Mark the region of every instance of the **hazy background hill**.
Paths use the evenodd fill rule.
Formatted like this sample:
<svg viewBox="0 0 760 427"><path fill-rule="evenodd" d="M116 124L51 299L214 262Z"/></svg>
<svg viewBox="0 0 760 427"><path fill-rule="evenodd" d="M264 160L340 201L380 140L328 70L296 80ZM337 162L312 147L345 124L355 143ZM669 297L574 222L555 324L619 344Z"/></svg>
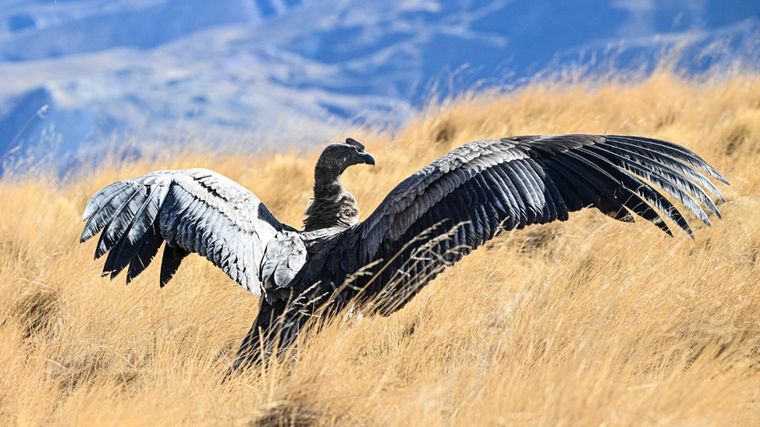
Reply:
<svg viewBox="0 0 760 427"><path fill-rule="evenodd" d="M760 2L734 0L592 1L586 0L538 2L523 0L504 1L396 0L369 2L359 0L323 1L295 0L56 0L1 0L0 5L0 158L30 150L30 146L43 144L42 151L68 159L102 151L112 141L134 140L138 153L156 142L198 139L258 146L271 141L304 144L322 140L357 122L397 127L434 96L448 96L484 87L512 88L537 75L575 68L593 71L652 69L665 52L678 48L678 69L691 75L740 62L753 68L760 63Z"/></svg>

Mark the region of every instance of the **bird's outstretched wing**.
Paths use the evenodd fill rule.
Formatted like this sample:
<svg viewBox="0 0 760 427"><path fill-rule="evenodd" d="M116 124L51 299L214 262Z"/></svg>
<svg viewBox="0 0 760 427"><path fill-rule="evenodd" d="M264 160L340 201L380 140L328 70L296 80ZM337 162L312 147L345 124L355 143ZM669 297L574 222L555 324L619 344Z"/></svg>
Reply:
<svg viewBox="0 0 760 427"><path fill-rule="evenodd" d="M151 261L164 241L166 245L163 254L160 283L164 286L176 271L184 257L193 252L204 256L242 286L258 296L261 292L259 264L266 245L279 231L290 228L277 220L257 197L237 183L222 175L205 169L159 171L137 178L116 182L102 189L91 198L84 211L83 218L86 222L81 237L82 243L102 230L96 249L95 259L108 253L103 272L112 278L127 267L127 283L142 272Z"/></svg>
<svg viewBox="0 0 760 427"><path fill-rule="evenodd" d="M635 215L645 218L670 235L672 231L662 217L667 217L690 236L693 232L683 214L660 191L681 202L686 209L706 224L710 224L709 214L720 215L716 205L724 199L707 176L728 183L723 177L696 154L680 146L660 140L629 136L563 135L559 136L528 136L473 142L462 146L430 164L398 185L365 221L347 230L335 241L328 255L306 264L304 271L323 283L339 284L349 282L339 299L346 302L358 294L379 304L377 309L386 315L401 307L446 266L452 264L502 230L518 229L528 225L567 220L569 213L591 206L618 220L632 221ZM363 278L350 275L368 265Z"/></svg>

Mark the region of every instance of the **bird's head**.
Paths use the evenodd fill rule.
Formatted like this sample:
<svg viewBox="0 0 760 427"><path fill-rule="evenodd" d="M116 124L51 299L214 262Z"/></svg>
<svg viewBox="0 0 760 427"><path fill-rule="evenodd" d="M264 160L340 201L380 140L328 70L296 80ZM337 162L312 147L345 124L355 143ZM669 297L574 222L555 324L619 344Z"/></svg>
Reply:
<svg viewBox="0 0 760 427"><path fill-rule="evenodd" d="M323 174L337 176L344 172L350 166L358 164L363 164L374 165L375 161L374 157L365 151L364 145L349 137L344 143L331 144L327 146L321 154L317 163L317 174Z"/></svg>

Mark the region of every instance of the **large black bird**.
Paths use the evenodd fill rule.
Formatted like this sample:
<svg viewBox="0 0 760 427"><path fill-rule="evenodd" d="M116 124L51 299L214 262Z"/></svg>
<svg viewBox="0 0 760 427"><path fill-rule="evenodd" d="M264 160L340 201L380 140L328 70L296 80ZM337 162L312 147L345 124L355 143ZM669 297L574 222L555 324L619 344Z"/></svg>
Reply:
<svg viewBox="0 0 760 427"><path fill-rule="evenodd" d="M312 315L331 315L352 304L386 316L401 308L443 269L504 230L568 219L569 213L593 206L614 219L630 222L639 215L672 236L664 216L691 236L693 231L681 213L656 187L681 203L700 220L709 225L708 213L721 217L716 205L724 198L707 176L728 183L718 172L692 151L665 141L634 136L566 135L558 136L524 136L472 142L459 147L420 170L396 186L368 218L359 223L356 199L340 184L340 175L351 165L376 163L360 143L352 139L327 146L317 161L313 196L301 231L278 221L257 197L237 183L213 171L201 169L159 171L137 178L116 182L95 193L82 214L86 224L80 240L85 241L103 230L96 248L96 258L108 253L103 273L112 277L127 268L127 283L144 270L165 241L159 283L164 287L190 252L200 253L242 286L260 298L260 312L241 345L233 369L250 364L290 345Z"/></svg>

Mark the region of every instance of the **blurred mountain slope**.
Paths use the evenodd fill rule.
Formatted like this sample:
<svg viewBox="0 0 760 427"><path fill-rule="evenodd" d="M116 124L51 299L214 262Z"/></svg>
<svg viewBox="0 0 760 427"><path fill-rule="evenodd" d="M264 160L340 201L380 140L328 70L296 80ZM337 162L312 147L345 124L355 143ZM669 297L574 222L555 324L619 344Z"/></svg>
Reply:
<svg viewBox="0 0 760 427"><path fill-rule="evenodd" d="M577 66L588 70L651 69L664 52L679 48L679 67L686 72L698 73L740 62L753 66L760 64L760 3L710 0L533 2L525 0L504 1L394 0L372 2L345 0L331 2L300 0L177 0L6 0L0 4L0 156L41 141L63 155L98 153L113 134L128 135L147 144L151 141L180 140L188 136L256 145L270 139L301 144L318 141L353 123L397 125L434 95L447 96L482 87L515 85L535 75Z"/></svg>

